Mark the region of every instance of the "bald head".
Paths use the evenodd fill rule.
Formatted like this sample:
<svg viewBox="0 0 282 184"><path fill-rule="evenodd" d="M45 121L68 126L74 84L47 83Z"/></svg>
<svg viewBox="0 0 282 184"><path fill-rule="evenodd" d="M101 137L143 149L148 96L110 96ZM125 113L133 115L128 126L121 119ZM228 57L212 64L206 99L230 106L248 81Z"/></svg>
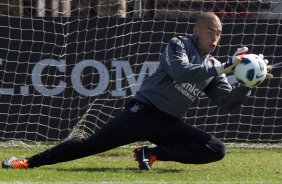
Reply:
<svg viewBox="0 0 282 184"><path fill-rule="evenodd" d="M221 25L221 21L220 20L214 13L210 12L204 12L200 14L197 18L196 25L197 27L201 27L208 24L213 23L218 23L216 24L220 23Z"/></svg>

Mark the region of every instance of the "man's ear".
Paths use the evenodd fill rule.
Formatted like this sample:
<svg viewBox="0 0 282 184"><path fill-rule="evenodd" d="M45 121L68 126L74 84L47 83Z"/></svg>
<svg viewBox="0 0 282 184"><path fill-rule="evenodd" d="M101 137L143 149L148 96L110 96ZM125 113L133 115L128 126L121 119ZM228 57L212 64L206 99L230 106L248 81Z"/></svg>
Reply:
<svg viewBox="0 0 282 184"><path fill-rule="evenodd" d="M199 32L198 34L199 31L199 28L196 27L196 25L193 29L193 34L198 37Z"/></svg>

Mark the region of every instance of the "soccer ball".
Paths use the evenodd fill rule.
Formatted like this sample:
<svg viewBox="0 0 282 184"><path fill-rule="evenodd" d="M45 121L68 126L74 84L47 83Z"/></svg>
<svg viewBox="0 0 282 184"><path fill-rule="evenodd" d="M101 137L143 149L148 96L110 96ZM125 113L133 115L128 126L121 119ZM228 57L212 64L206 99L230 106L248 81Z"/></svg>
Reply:
<svg viewBox="0 0 282 184"><path fill-rule="evenodd" d="M241 83L243 85L251 88L252 87L256 86L263 82L266 76L267 72L267 66L263 59L259 56L255 54L246 54L243 58L241 62L235 67L234 72L234 76L236 77L237 81Z"/></svg>

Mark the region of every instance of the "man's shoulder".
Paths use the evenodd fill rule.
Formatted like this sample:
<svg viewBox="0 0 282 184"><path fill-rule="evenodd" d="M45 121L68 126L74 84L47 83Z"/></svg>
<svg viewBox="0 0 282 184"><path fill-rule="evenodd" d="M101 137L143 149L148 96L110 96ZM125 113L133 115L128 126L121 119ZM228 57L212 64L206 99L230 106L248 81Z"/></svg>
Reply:
<svg viewBox="0 0 282 184"><path fill-rule="evenodd" d="M193 35L187 35L185 36L176 36L171 39L171 40L176 41L189 42L193 42L195 39Z"/></svg>
<svg viewBox="0 0 282 184"><path fill-rule="evenodd" d="M196 39L195 35L191 34L189 34L185 36L181 36L181 40L182 39L188 42L196 43L197 42Z"/></svg>
<svg viewBox="0 0 282 184"><path fill-rule="evenodd" d="M192 35L188 35L186 36L179 36L173 37L170 41L170 43L179 45L180 46L183 48L184 48L188 49L192 47L196 47L194 41L194 39Z"/></svg>

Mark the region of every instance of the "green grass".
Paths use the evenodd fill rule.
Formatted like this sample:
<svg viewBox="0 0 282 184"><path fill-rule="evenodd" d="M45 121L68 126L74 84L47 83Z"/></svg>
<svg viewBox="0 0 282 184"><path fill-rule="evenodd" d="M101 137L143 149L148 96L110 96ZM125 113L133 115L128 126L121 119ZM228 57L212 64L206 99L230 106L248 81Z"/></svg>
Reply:
<svg viewBox="0 0 282 184"><path fill-rule="evenodd" d="M24 182L28 183L35 182L74 183L164 183L244 183L282 183L282 148L265 149L227 148L227 153L225 158L221 161L213 163L201 165L189 165L172 162L155 162L154 166L152 171L140 171L137 167L136 163L133 158L132 149L124 148L118 148L105 153L65 163L63 163L31 169L21 170L1 169L0 182ZM29 156L44 149L42 148L0 147L0 159L11 156L22 157Z"/></svg>

